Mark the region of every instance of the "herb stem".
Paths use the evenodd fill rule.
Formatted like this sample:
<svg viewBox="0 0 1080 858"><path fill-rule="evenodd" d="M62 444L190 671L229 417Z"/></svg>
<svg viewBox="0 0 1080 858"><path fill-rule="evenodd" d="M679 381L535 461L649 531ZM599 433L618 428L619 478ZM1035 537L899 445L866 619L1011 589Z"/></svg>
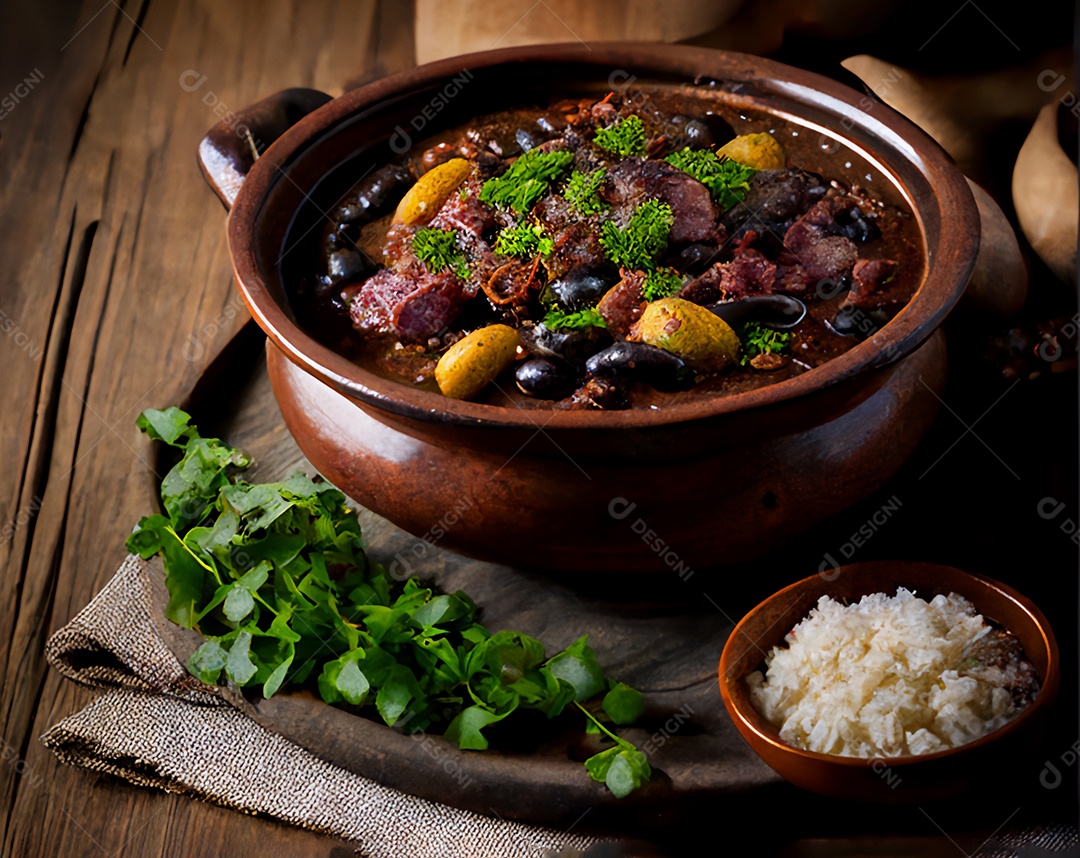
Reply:
<svg viewBox="0 0 1080 858"><path fill-rule="evenodd" d="M579 702L575 699L574 704L600 731L622 747L633 747L633 745L612 732L606 727L586 708Z"/></svg>

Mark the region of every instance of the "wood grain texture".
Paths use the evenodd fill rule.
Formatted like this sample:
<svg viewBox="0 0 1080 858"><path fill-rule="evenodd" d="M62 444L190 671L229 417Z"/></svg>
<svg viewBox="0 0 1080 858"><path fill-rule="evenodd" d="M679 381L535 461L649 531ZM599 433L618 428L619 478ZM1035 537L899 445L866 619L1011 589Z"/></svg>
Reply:
<svg viewBox="0 0 1080 858"><path fill-rule="evenodd" d="M49 726L88 704L93 693L62 680L42 662L43 642L101 588L123 556L122 535L153 503L155 458L133 425L140 408L173 404L186 394L247 317L230 283L221 206L201 181L195 162L197 141L222 115L287 86L311 86L332 93L413 64L410 2L147 0L39 0L0 4L0 354L5 394L0 416L0 665L0 854L15 856L296 856L353 854L348 845L301 830L58 765L37 739ZM1013 386L978 370L978 338L971 334L956 351L955 386L945 394L951 410L978 429L978 442L951 417L941 420L908 471L887 489L903 497L904 518L882 530L857 558L922 556L1013 582L1046 611L1061 640L1076 641L1075 547L1060 525L1077 511L1075 377L1060 375ZM972 853L1008 819L1011 826L1075 818L1075 784L1050 792L1038 786L1044 760L1059 760L1075 740L1075 681L1064 693L1046 753L1009 772L1010 787L976 808L932 808L933 821L918 812L883 819L799 799L805 823L788 831L827 838L904 833L921 849L956 855L936 824ZM871 503L792 547L790 556L718 581L709 593L732 610L752 605L828 551L840 551L876 507ZM279 414L268 411L250 424L216 427L237 444L268 453L262 464L271 474L294 460ZM1066 505L1061 519L1046 522L1034 512L1039 499L1051 495ZM727 803L703 824L752 819ZM1062 675L1076 677L1076 655L1070 649ZM798 854L827 854L819 842Z"/></svg>
<svg viewBox="0 0 1080 858"><path fill-rule="evenodd" d="M75 614L108 579L124 552L119 536L150 505L155 490L148 449L133 423L140 409L177 402L247 317L230 281L222 208L200 179L193 154L203 133L230 111L287 86L312 86L337 95L346 80L382 75L414 64L410 4L325 2L316 10L293 0L258 3L97 2L80 3L5 4L0 11L0 90L11 95L0 118L0 238L6 263L0 276L0 347L7 397L0 426L0 463L6 478L0 492L0 551L5 571L0 588L0 659L5 666L0 693L3 763L0 767L0 841L5 855L263 854L268 835L280 856L330 853L333 844L325 838L175 797L131 788L58 764L36 739L51 724L85 705L92 696L47 670L42 654L45 637ZM259 38L251 36L250 22L259 19Z"/></svg>

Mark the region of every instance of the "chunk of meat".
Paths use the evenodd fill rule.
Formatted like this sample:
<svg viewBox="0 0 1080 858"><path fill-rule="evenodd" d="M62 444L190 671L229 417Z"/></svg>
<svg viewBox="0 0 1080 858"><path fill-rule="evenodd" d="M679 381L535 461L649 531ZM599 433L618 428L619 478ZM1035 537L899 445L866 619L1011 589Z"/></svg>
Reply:
<svg viewBox="0 0 1080 858"><path fill-rule="evenodd" d="M679 297L704 305L727 299L736 299L751 295L771 294L776 286L777 266L758 251L748 247L740 247L729 262L716 263L703 274L690 282L679 292Z"/></svg>
<svg viewBox="0 0 1080 858"><path fill-rule="evenodd" d="M590 377L579 390L574 393L567 405L571 410L586 409L624 410L630 407L628 385L627 381L618 376L604 375Z"/></svg>
<svg viewBox="0 0 1080 858"><path fill-rule="evenodd" d="M419 227L398 223L390 226L386 233L383 245L383 261L386 266L394 266L402 269L419 263L412 246L412 241Z"/></svg>
<svg viewBox="0 0 1080 858"><path fill-rule="evenodd" d="M543 260L545 269L550 279L558 279L571 270L578 267L593 268L603 265L605 258L604 249L600 242L599 217L583 218L574 211L562 195L550 192L534 208L533 213L553 240L553 252Z"/></svg>
<svg viewBox="0 0 1080 858"><path fill-rule="evenodd" d="M480 176L487 177L500 171L504 165L505 161L494 152L479 146L465 135L461 135L456 140L442 142L425 151L421 156L418 163L418 173L422 174L453 158L465 158L476 164Z"/></svg>
<svg viewBox="0 0 1080 858"><path fill-rule="evenodd" d="M484 182L473 175L461 186L464 193L458 192L452 193L428 224L433 228L458 230L466 245L483 240L484 235L496 227L495 209L478 198Z"/></svg>
<svg viewBox="0 0 1080 858"><path fill-rule="evenodd" d="M355 329L363 335L391 335L408 342L416 342L441 333L457 315L465 298L462 282L450 271L434 275L419 266L403 270L383 269L367 280L354 297L350 306L350 318Z"/></svg>
<svg viewBox="0 0 1080 858"><path fill-rule="evenodd" d="M811 239L793 242L790 246L785 239L786 254L782 261L790 265L797 265L803 269L806 279L812 282L819 282L824 280L837 281L849 275L857 258L857 249L850 240L839 236L831 236L819 234Z"/></svg>
<svg viewBox="0 0 1080 858"><path fill-rule="evenodd" d="M782 235L788 225L801 215L826 193L827 188L818 175L801 170L784 168L776 170L761 170L752 175L748 181L749 189L743 201L735 205L723 215L722 222L730 234L737 238L752 230L762 235L769 231Z"/></svg>
<svg viewBox="0 0 1080 858"><path fill-rule="evenodd" d="M897 309L908 301L910 290L895 281L895 275L899 267L896 261L888 259L878 259L872 260L858 259L855 264L852 273L853 284L843 304L869 310L881 308L890 309Z"/></svg>
<svg viewBox="0 0 1080 858"><path fill-rule="evenodd" d="M822 280L811 277L807 270L796 261L782 261L777 264L774 292L795 295L806 295L820 297L830 297L839 291L835 281L828 279Z"/></svg>
<svg viewBox="0 0 1080 858"><path fill-rule="evenodd" d="M605 263L605 255L598 231L589 224L582 222L574 224L555 234L551 255L544 260L544 265L550 279L558 279L574 269L579 268L594 269Z"/></svg>
<svg viewBox="0 0 1080 858"><path fill-rule="evenodd" d="M849 275L858 257L856 245L850 239L833 233L833 229L839 229L833 216L847 205L847 201L839 197L828 197L816 203L802 216L793 223L784 236L784 254L781 262L789 266L799 265L805 273L805 278L811 281L839 280Z"/></svg>
<svg viewBox="0 0 1080 858"><path fill-rule="evenodd" d="M864 293L871 293L878 292L894 278L899 266L896 261L889 259L878 259L872 260L858 259L853 269L854 286Z"/></svg>
<svg viewBox="0 0 1080 858"><path fill-rule="evenodd" d="M561 102L555 107L562 111L568 124L573 127L588 128L609 124L618 118L618 111L615 105L606 99L599 101L591 99L582 99L576 102L570 101Z"/></svg>
<svg viewBox="0 0 1080 858"><path fill-rule="evenodd" d="M693 279L682 288L678 294L679 297L697 304L706 305L714 303L723 299L723 292L721 286L724 266L728 263L715 263L703 273Z"/></svg>
<svg viewBox="0 0 1080 858"><path fill-rule="evenodd" d="M609 331L615 336L626 337L629 333L631 328L640 318L647 304L642 288L647 276L645 272L622 269L620 281L603 296L597 305L597 309L606 322Z"/></svg>
<svg viewBox="0 0 1080 858"><path fill-rule="evenodd" d="M770 294L774 289L776 278L776 265L759 252L748 247L737 251L732 260L724 266L720 286L726 298L740 298L749 295Z"/></svg>
<svg viewBox="0 0 1080 858"><path fill-rule="evenodd" d="M608 200L612 205L612 216L621 226L625 226L636 208L648 199L658 199L670 206L673 214L670 241L677 244L691 242L715 240L718 234L717 211L707 188L688 174L661 160L646 160L638 158L625 158L613 171L610 185L606 190Z"/></svg>

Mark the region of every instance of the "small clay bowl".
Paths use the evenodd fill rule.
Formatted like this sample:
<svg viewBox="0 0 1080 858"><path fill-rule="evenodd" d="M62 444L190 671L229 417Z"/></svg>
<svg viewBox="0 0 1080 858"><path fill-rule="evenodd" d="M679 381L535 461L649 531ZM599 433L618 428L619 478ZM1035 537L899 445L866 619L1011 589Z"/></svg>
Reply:
<svg viewBox="0 0 1080 858"><path fill-rule="evenodd" d="M886 803L933 801L956 796L995 773L998 778L1005 760L1034 752L1038 731L1031 729L1042 719L1056 695L1060 679L1059 655L1054 635L1045 617L1028 599L1002 583L937 564L914 562L867 562L847 566L800 580L764 600L738 623L723 650L719 665L719 682L722 699L737 729L763 761L788 781L804 789L837 798ZM1036 700L1011 722L968 744L932 754L873 759L836 756L797 749L780 740L779 729L766 720L753 704L745 677L763 666L765 654L784 642L785 635L810 612L822 595L853 601L872 593L894 594L900 585L929 601L934 595L956 593L968 599L981 614L1014 634L1042 681Z"/></svg>

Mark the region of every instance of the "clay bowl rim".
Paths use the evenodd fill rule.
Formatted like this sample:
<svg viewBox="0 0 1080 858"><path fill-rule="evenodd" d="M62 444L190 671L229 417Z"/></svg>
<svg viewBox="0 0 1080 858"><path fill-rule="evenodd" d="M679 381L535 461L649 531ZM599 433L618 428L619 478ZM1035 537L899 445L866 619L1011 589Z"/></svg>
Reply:
<svg viewBox="0 0 1080 858"><path fill-rule="evenodd" d="M823 76L752 55L679 45L611 42L587 45L576 43L515 47L458 56L419 66L344 93L301 119L262 153L246 176L228 217L227 233L235 280L253 317L278 349L302 369L359 404L422 422L478 427L559 430L601 430L659 427L750 411L800 400L858 376L895 363L922 345L960 299L973 269L979 242L979 217L965 177L933 139L900 114L881 103L874 103L872 113L865 109L866 96ZM731 395L707 396L657 408L615 411L532 409L455 400L379 376L316 341L299 326L277 300L258 269L256 225L268 193L286 172L290 159L338 123L381 100L452 77L463 70L528 62L583 63L599 67L636 68L644 73L678 75L691 83L697 75L749 83L766 95L805 102L809 107L830 112L848 131L828 130L889 175L889 181L911 201L924 243L925 278L908 305L879 332L821 366L790 379ZM876 152L849 139L852 127L907 154L907 163L925 176L930 192L926 201L915 200L901 184L890 162L883 162ZM938 242L927 248L925 212L940 215Z"/></svg>
<svg viewBox="0 0 1080 858"><path fill-rule="evenodd" d="M853 576L853 586L889 567L896 567L896 579L902 579L906 570L917 569L919 575L938 575L941 589L957 590L955 582L968 582L984 591L977 599L965 595L982 615L994 615L988 608L988 599L997 604L1010 603L1024 614L1040 641L1040 648L1048 663L1036 699L1015 718L997 729L969 743L929 754L866 758L833 755L796 748L780 739L778 730L754 708L747 695L733 696L728 683L744 681L747 674L728 678L735 658L735 641L757 615L772 603L820 587L821 575L808 576L772 594L749 611L734 628L721 654L718 670L719 686L723 703L734 724L755 753L768 763L767 756L783 758L783 768L800 766L812 776L799 778L805 789L808 781L826 781L829 771L857 770L876 771L873 766L883 763L890 769L907 769L957 757L971 755L1021 730L1054 703L1060 686L1060 656L1055 636L1048 620L1032 601L1011 587L994 579L937 563L917 561L868 561L840 567L835 574ZM756 642L758 649L769 652L803 616L785 616L783 622L778 621ZM787 612L795 615L798 603L794 598ZM860 592L880 592L859 584ZM823 782L821 792L833 793ZM774 769L786 778L785 771Z"/></svg>

